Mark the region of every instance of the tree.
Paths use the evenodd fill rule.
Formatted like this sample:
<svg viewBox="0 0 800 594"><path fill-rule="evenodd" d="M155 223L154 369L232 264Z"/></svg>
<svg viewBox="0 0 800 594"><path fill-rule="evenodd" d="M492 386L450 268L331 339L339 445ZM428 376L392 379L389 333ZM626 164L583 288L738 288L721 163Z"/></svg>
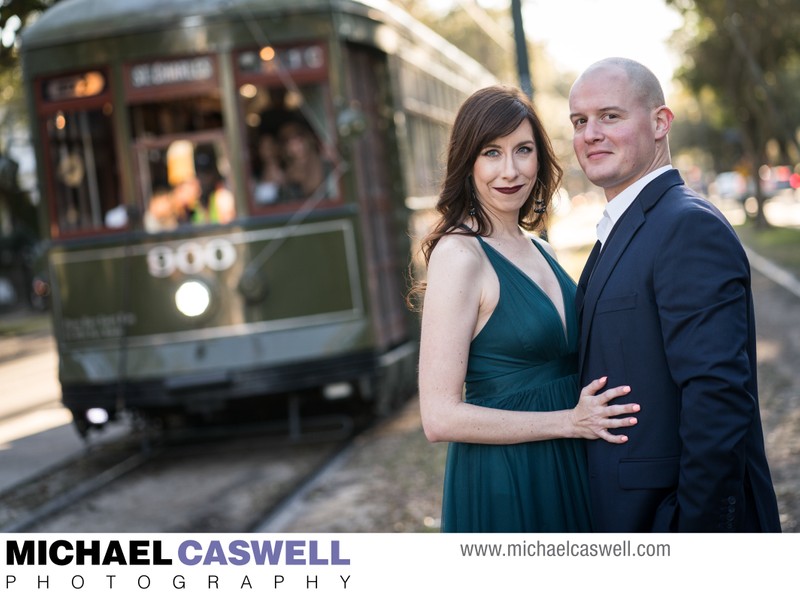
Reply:
<svg viewBox="0 0 800 594"><path fill-rule="evenodd" d="M505 10L485 10L473 0L454 0L438 10L431 8L430 3L424 0L394 0L400 6L415 18L480 63L496 75L498 79L510 82L515 81L514 54L511 18L510 12Z"/></svg>
<svg viewBox="0 0 800 594"><path fill-rule="evenodd" d="M453 0L438 11L431 8L431 3L426 0L395 0L395 2L418 20L485 66L500 82L520 86L517 70L511 4L498 9L484 9L474 0ZM558 70L541 45L529 42L528 51L535 103L540 116L547 124L547 128L556 153L562 163L567 164L563 184L573 194L590 186L575 160L571 142L572 126L568 116L567 99L571 83L577 76L573 73L565 73ZM536 23L525 22L526 35L534 33Z"/></svg>
<svg viewBox="0 0 800 594"><path fill-rule="evenodd" d="M5 243L18 241L20 237L26 237L27 242L36 232L37 226L35 209L27 192L19 187L18 172L18 165L12 156L12 146L15 142L20 143L20 137L27 137L27 112L21 85L21 74L19 60L19 37L22 30L44 10L60 0L0 0L0 206L10 219L7 223L13 232L11 236L2 238Z"/></svg>
<svg viewBox="0 0 800 594"><path fill-rule="evenodd" d="M683 46L684 62L676 75L694 94L713 104L719 112L715 127L723 141L734 144L741 158L740 163L752 178L759 207L756 214L757 225L767 226L763 213L764 196L759 177L759 169L772 161L797 162L800 157L795 134L800 118L791 98L797 96L797 71L800 48L797 27L800 23L800 0L666 0L683 13L687 24L677 42Z"/></svg>
<svg viewBox="0 0 800 594"><path fill-rule="evenodd" d="M18 58L18 42L19 34L25 27L43 11L60 0L0 0L0 50L0 72L16 66Z"/></svg>
<svg viewBox="0 0 800 594"><path fill-rule="evenodd" d="M24 99L21 87L21 76L19 60L19 46L20 34L28 24L37 18L40 13L60 0L0 0L0 139L9 139L15 136L14 129L24 124L26 117ZM0 145L0 154L8 150L7 146Z"/></svg>

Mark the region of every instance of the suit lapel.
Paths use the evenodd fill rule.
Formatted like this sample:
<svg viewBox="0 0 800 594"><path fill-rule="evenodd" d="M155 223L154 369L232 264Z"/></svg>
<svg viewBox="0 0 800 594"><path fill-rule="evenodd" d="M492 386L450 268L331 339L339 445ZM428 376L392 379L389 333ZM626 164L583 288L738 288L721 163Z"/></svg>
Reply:
<svg viewBox="0 0 800 594"><path fill-rule="evenodd" d="M581 320L580 337L580 359L582 362L584 356L592 321L598 300L607 281L626 248L638 230L646 221L639 202L635 201L615 226L596 262L590 280L587 285L579 316Z"/></svg>
<svg viewBox="0 0 800 594"><path fill-rule="evenodd" d="M593 271L602 246L599 239L594 245L592 250L583 269L577 285L575 303L579 318L581 314L583 305L584 297L588 283Z"/></svg>
<svg viewBox="0 0 800 594"><path fill-rule="evenodd" d="M580 325L579 360L585 363L585 353L594 314L600 296L610 276L628 245L645 221L646 213L657 203L670 187L684 183L679 173L673 169L661 175L647 184L611 231L603 249L598 254L592 253L596 257L591 269L588 260L580 279L584 289L576 300Z"/></svg>

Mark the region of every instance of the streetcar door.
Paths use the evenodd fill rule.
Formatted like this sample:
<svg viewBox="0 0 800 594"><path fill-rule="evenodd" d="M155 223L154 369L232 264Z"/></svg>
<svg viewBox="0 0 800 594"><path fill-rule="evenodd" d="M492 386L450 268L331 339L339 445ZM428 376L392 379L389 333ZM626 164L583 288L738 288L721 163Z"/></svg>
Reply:
<svg viewBox="0 0 800 594"><path fill-rule="evenodd" d="M385 54L364 46L348 44L348 51L350 95L363 114L365 121L364 132L354 143L354 161L362 232L365 238L369 288L377 344L383 348L389 348L407 340L406 308L403 299L404 289L401 285L410 248L404 241L408 233L406 216L402 222L395 219L395 212L406 212L402 195L393 195L393 187L401 187L393 178L390 164L398 162L392 118L388 68Z"/></svg>

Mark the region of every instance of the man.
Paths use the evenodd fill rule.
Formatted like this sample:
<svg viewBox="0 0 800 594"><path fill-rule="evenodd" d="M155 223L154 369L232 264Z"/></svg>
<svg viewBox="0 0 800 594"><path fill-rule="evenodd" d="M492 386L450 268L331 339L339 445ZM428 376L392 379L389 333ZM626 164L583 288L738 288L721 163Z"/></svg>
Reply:
<svg viewBox="0 0 800 594"><path fill-rule="evenodd" d="M631 398L642 405L636 426L628 430L629 440L623 447L599 440L587 443L595 529L605 532L780 532L776 499L765 454L757 395L755 337L749 263L733 229L716 209L685 186L678 172L672 168L667 136L673 119L655 75L634 60L610 58L591 65L572 86L569 100L576 156L589 180L604 190L608 205L598 228L598 240L579 282L577 305L581 321L580 364L582 386L594 377L608 376L608 385L630 385Z"/></svg>

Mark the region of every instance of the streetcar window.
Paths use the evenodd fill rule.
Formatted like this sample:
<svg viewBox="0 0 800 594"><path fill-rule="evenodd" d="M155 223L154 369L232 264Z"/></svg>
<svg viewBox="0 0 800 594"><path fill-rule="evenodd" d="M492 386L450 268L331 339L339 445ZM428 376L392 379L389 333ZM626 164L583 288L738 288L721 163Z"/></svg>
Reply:
<svg viewBox="0 0 800 594"><path fill-rule="evenodd" d="M322 202L334 199L338 196L338 180L335 169L336 155L330 137L326 106L327 90L323 85L306 85L287 92L285 87L247 84L240 87L240 95L244 101L245 120L248 125L248 147L252 165L251 172L253 201L256 209L292 204L295 209L307 201Z"/></svg>
<svg viewBox="0 0 800 594"><path fill-rule="evenodd" d="M131 116L132 134L134 138L140 138L152 136L159 136L220 129L222 128L221 103L219 97L195 97L188 99L175 99L164 101L139 104L131 107Z"/></svg>
<svg viewBox="0 0 800 594"><path fill-rule="evenodd" d="M432 197L438 194L441 181L441 173L438 165L442 160L441 147L446 147L450 124L450 110L442 109L443 103L440 95L442 83L433 76L409 64L402 72L401 84L403 89L404 103L410 147L410 166L406 174L406 183L412 196L421 197Z"/></svg>
<svg viewBox="0 0 800 594"><path fill-rule="evenodd" d="M256 212L272 209L291 210L330 203L339 197L338 157L332 132L330 91L327 84L328 58L325 46L319 43L308 43L290 46L266 46L243 51L237 56L237 82L243 117L247 127L247 149L250 165L251 204Z"/></svg>
<svg viewBox="0 0 800 594"><path fill-rule="evenodd" d="M113 138L110 104L96 109L77 111L57 111L45 119L47 157L54 172L54 197L52 207L58 233L78 233L127 226L127 214L120 202L120 187Z"/></svg>
<svg viewBox="0 0 800 594"><path fill-rule="evenodd" d="M152 233L170 230L182 225L228 223L236 217L235 202L230 183L231 174L227 148L224 139L221 103L215 92L208 96L143 103L131 106L130 111L131 126L134 143L136 176L144 208L143 223L145 230Z"/></svg>
<svg viewBox="0 0 800 594"><path fill-rule="evenodd" d="M183 225L229 223L236 217L235 200L227 182L230 176L230 167L221 135L185 135L177 140L156 139L136 143L138 177L143 197L144 213L142 222L145 230L152 233L171 230Z"/></svg>

